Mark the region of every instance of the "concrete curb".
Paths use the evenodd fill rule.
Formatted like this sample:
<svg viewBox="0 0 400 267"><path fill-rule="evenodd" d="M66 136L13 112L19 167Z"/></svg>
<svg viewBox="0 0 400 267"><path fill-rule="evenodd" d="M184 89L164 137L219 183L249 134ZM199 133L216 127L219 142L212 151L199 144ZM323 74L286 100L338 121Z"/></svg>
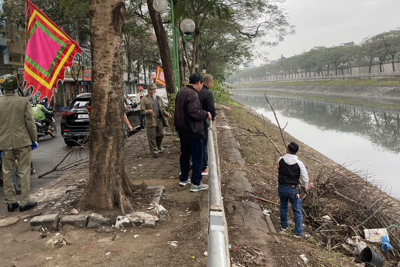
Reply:
<svg viewBox="0 0 400 267"><path fill-rule="evenodd" d="M231 131L227 122L227 118L223 112L221 112L222 121L219 129L221 132L220 134L224 136L223 139L222 145L225 150L229 152L228 160L244 168L245 162L238 148L238 144ZM257 222L255 225L263 228L264 229L269 229L269 233L270 232L274 233L274 238L276 242L280 243L280 238L276 234L277 232L269 216L264 216L260 207L251 202L244 202L243 205L245 206L244 211L248 214L248 218L253 218L251 222ZM251 185L244 172L235 171L233 175L233 179L229 181L228 187L234 190L237 195L242 196L247 195L254 190ZM228 212L236 210L236 208L228 208ZM256 227L252 230L258 231L260 227Z"/></svg>
<svg viewBox="0 0 400 267"><path fill-rule="evenodd" d="M42 215L33 217L30 222L30 226L32 231L40 231L44 229L55 231L59 230L66 225L70 225L81 228L97 228L103 225L111 226L112 222L111 220L101 215L102 214L93 213L89 216L83 215L68 215L60 216L57 210L61 203L65 201L70 195L70 191L69 191L61 197L57 202ZM145 190L156 190L153 198L152 203L160 204L161 200L165 187L163 186L148 186ZM148 227L155 228L156 221L145 221L142 225L144 227ZM64 175L58 179L54 184L56 184L70 175Z"/></svg>

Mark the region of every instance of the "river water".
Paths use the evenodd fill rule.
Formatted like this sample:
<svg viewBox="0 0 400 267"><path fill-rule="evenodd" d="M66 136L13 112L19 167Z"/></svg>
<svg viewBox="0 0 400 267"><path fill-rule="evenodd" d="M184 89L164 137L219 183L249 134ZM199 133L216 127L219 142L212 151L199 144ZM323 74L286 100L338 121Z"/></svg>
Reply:
<svg viewBox="0 0 400 267"><path fill-rule="evenodd" d="M299 98L276 96L268 96L271 103L277 115L281 128L287 124L285 131L304 143L320 152L329 158L353 171L357 171L361 177L369 179L374 184L383 189L395 198L400 199L400 112L391 110L375 109L358 106L342 105L335 103ZM257 94L239 94L233 93L235 99L250 106L256 111L263 115L276 124L276 120L263 95Z"/></svg>

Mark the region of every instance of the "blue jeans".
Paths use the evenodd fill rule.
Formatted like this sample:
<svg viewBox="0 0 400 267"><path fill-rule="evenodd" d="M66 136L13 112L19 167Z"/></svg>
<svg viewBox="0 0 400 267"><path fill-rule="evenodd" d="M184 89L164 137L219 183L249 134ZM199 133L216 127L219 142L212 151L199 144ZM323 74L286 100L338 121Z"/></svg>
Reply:
<svg viewBox="0 0 400 267"><path fill-rule="evenodd" d="M280 210L281 224L282 228L288 228L288 200L292 205L294 217L295 227L293 231L295 235L301 235L303 231L303 218L301 209L302 207L302 202L299 196L296 200L296 196L299 192L299 188L293 188L280 185L279 184L278 191L280 199Z"/></svg>
<svg viewBox="0 0 400 267"><path fill-rule="evenodd" d="M202 173L203 153L203 139L192 139L180 136L181 149L180 164L181 170L180 181L187 181L189 176L190 164L190 159L192 159L192 174L191 183L195 185L200 185L202 178L201 171Z"/></svg>

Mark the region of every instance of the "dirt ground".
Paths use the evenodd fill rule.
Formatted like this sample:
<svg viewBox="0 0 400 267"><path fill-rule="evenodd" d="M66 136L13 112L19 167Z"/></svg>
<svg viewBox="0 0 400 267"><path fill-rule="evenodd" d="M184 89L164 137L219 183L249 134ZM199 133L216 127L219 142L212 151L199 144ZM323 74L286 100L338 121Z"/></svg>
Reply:
<svg viewBox="0 0 400 267"><path fill-rule="evenodd" d="M206 266L208 257L204 254L207 250L208 206L208 196L207 192L190 193L189 186L183 188L178 185L179 167L179 142L174 142L176 135L166 136L163 143L164 150L157 160L144 152L143 145L149 154L145 131L129 137L126 147L126 169L130 179L137 184L144 182L148 185L158 185L166 187L160 203L169 211L170 220L158 223L155 229L138 227L121 230L110 227L101 227L97 229L82 229L69 226L64 228L58 232L50 232L43 238L33 232L29 232L29 219L22 219L17 223L9 227L0 227L0 266L161 266ZM82 192L82 188L74 187L71 195L60 203L57 211L66 214L74 207ZM60 247L45 243L58 234L64 235L72 233L80 237L75 244ZM132 200L137 211L145 211L149 206L153 192L145 191ZM82 169L65 181L56 185L58 187L79 185L79 181L87 178L88 170ZM50 206L57 200L53 199L47 201ZM18 238L26 235L30 236L22 241ZM177 247L171 245L169 241L176 241ZM119 213L115 211L107 215L115 215ZM80 211L82 215L91 211ZM204 182L208 182L205 175ZM9 215L21 215L18 213ZM39 213L44 210L34 212Z"/></svg>
<svg viewBox="0 0 400 267"><path fill-rule="evenodd" d="M29 232L29 218L18 213L8 215L19 216L20 220L15 224L8 227L0 227L0 266L164 266L206 266L208 215L208 192L190 193L189 187L181 188L178 184L180 149L175 135L167 135L163 144L165 149L157 160L149 155L145 132L140 132L128 139L125 151L126 169L130 180L136 184L144 182L148 185L157 185L166 187L160 203L169 211L170 220L158 223L155 229L138 227L121 230L111 227L101 227L97 229L83 229L71 227L65 227L58 232L49 232L44 238L37 232ZM228 186L232 182L234 171L244 172L256 195L279 204L277 192L277 172L275 164L279 157L278 152L266 138L255 135L247 130L254 125L269 134L280 150L284 151L278 128L268 121L264 121L239 105L232 105L232 110L225 112L245 165L241 167L229 161L230 151L222 148L223 136L218 136L220 162L225 210L229 232L230 255L233 266L357 266L352 256L345 253L338 247L327 250L317 239L299 240L290 235L284 236L273 233L268 229L257 226L257 218L247 218L246 209L255 208L260 211L259 219L263 217L261 211L268 209L275 229L280 230L278 205L266 203L246 196L236 196L234 191ZM55 204L60 203L56 210L63 214L67 214L74 208L81 194L88 175L87 165L65 174L58 180L34 197L39 200L40 209L26 213L32 216L43 212ZM300 145L299 158L306 164L311 181L323 165L340 168L333 162L314 150L285 133L286 142L295 141ZM153 192L145 191L139 193L132 201L136 211L146 211ZM72 245L53 245L48 242L58 235L74 235L80 238ZM254 220L255 231L249 231L249 226L242 222ZM118 211L102 213L114 218ZM303 254L309 260L306 264L299 256ZM66 192L70 191L68 197L57 202ZM242 212L235 217L232 209ZM83 215L92 211L78 211ZM172 246L170 241L176 241L177 246ZM208 183L208 177L204 176L204 182ZM293 228L294 224L291 220L289 228ZM305 230L309 229L305 221ZM291 213L288 218L294 218Z"/></svg>

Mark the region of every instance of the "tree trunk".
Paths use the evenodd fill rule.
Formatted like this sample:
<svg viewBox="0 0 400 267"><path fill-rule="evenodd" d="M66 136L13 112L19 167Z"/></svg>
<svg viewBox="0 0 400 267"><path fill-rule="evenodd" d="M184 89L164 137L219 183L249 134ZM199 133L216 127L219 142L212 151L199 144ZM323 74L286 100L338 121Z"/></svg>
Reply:
<svg viewBox="0 0 400 267"><path fill-rule="evenodd" d="M171 57L170 49L168 43L167 36L164 28L162 19L160 13L155 11L153 7L153 0L147 0L147 3L149 12L157 39L157 42L159 47L160 55L162 63L162 67L164 71L165 80L166 84L166 90L168 94L175 94L174 82L173 73L173 67Z"/></svg>
<svg viewBox="0 0 400 267"><path fill-rule="evenodd" d="M196 30L194 34L193 52L193 61L192 65L191 74L195 72L199 72L199 51L198 46L199 38L200 32L199 34Z"/></svg>
<svg viewBox="0 0 400 267"><path fill-rule="evenodd" d="M369 67L369 74L371 74L372 69L372 65L373 57L371 57Z"/></svg>
<svg viewBox="0 0 400 267"><path fill-rule="evenodd" d="M124 108L123 103L123 73L122 50L122 26L124 21L125 11L124 0L109 0L105 1L89 0L89 10L91 34L91 50L93 62L92 72L93 76L93 89L91 105L90 126L90 163L89 167L90 173L84 193L79 204L80 208L99 210L111 210L118 206L123 214L134 211L127 196L132 196L133 192L125 171L123 154L124 150L123 123Z"/></svg>
<svg viewBox="0 0 400 267"><path fill-rule="evenodd" d="M181 38L178 38L178 42L179 60L179 64L180 82L180 88L184 88L183 87L185 76L185 64L183 50L182 42L183 42Z"/></svg>
<svg viewBox="0 0 400 267"><path fill-rule="evenodd" d="M147 85L147 81L148 81L146 73L146 68L145 64L143 64L144 78L144 84Z"/></svg>
<svg viewBox="0 0 400 267"><path fill-rule="evenodd" d="M396 56L392 55L392 69L394 73L395 71L395 62L394 61L395 57Z"/></svg>

